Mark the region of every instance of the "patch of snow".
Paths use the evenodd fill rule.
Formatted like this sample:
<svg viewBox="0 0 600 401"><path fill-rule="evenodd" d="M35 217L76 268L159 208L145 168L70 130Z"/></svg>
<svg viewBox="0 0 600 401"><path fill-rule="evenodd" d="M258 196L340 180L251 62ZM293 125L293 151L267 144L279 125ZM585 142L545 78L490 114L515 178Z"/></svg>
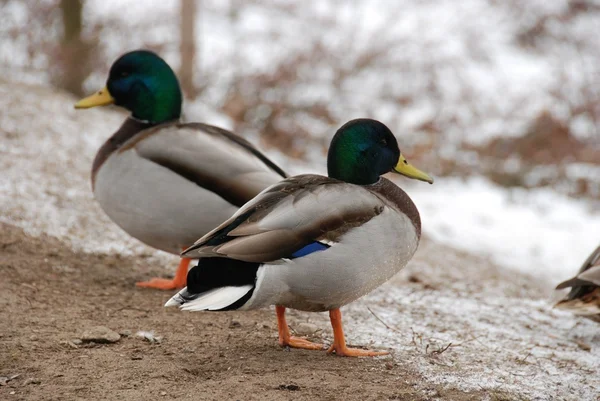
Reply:
<svg viewBox="0 0 600 401"><path fill-rule="evenodd" d="M407 191L417 204L422 216L423 230L426 235L442 243L480 255L489 257L499 265L559 282L572 276L587 257L598 245L600 238L600 206L583 199L573 199L546 188L528 190L520 188L512 189L502 188L481 177L472 177L467 179L447 178L438 179L433 186L411 184Z"/></svg>
<svg viewBox="0 0 600 401"><path fill-rule="evenodd" d="M600 364L600 336L597 323L582 321L566 313L550 309L546 300L511 297L486 296L484 291L478 294L461 293L445 288L429 291L416 291L397 286L386 286L369 295L364 301L349 305L345 310L347 332L353 342L394 349L394 359L409 366L417 366L422 376L435 383L468 391L479 390L500 391L537 400L592 400L598 397ZM391 327L387 329L373 314Z"/></svg>

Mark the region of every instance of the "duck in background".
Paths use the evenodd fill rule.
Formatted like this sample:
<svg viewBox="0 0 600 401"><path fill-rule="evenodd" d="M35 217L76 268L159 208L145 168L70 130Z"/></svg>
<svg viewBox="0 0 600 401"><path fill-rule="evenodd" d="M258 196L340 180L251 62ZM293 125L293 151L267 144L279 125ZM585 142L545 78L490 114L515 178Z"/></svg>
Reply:
<svg viewBox="0 0 600 401"><path fill-rule="evenodd" d="M346 344L339 308L365 295L385 282L405 266L417 249L421 233L420 215L410 197L401 189L381 175L393 171L412 178L433 183L433 178L409 164L400 151L395 137L383 123L368 119L357 119L349 122L339 129L332 140L327 159L328 177L317 175L301 175L288 178L268 188L241 208L231 217L181 254L186 257L202 258L188 274L187 287L171 298L165 306L180 306L182 310L199 311L249 310L272 305L276 306L280 345L308 349L323 349L322 345L291 336L285 318L286 308L317 312L328 310L335 338L328 352L343 356L376 356L387 352L348 348Z"/></svg>
<svg viewBox="0 0 600 401"><path fill-rule="evenodd" d="M559 284L555 289L560 289L571 288L569 294L555 305L556 308L568 310L575 314L583 316L600 323L600 245L587 259L583 264L576 276Z"/></svg>
<svg viewBox="0 0 600 401"><path fill-rule="evenodd" d="M119 226L130 235L150 246L177 255L196 240L214 228L262 190L286 177L285 172L247 141L226 130L202 123L184 123L180 121L183 97L176 75L167 63L155 53L143 49L123 54L112 65L105 88L75 104L78 109L114 104L129 110L131 114L117 131L100 148L93 163L91 177L93 193L105 213ZM173 279L154 279L136 284L142 287L170 290L184 287L190 259L183 257Z"/></svg>

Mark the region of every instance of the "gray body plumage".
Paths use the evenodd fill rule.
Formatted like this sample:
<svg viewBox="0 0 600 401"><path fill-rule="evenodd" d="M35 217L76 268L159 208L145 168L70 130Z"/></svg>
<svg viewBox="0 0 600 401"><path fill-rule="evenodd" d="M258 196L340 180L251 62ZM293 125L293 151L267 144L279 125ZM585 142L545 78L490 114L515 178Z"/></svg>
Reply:
<svg viewBox="0 0 600 401"><path fill-rule="evenodd" d="M251 297L239 309L252 309L272 305L278 305L306 311L325 311L341 307L363 296L382 284L404 267L416 251L420 237L420 219L416 207L403 191L385 178L370 186L360 186L317 175L305 175L290 178L268 188L240 209L227 221L202 238L184 254L189 257L219 257L261 263L256 275L255 287ZM318 241L331 247L291 260L289 254L314 241ZM210 309L210 298L184 304L182 309L195 310ZM176 295L167 305L181 304L181 298ZM225 242L217 240L224 230L229 230Z"/></svg>
<svg viewBox="0 0 600 401"><path fill-rule="evenodd" d="M283 173L276 171L263 160L267 160L246 142L230 133L208 125L168 123L140 131L112 150L99 152L93 173L93 187L95 196L102 208L111 219L130 235L155 248L176 254L230 216L241 205L253 197L266 187L283 179ZM129 119L122 128L133 122Z"/></svg>
<svg viewBox="0 0 600 401"><path fill-rule="evenodd" d="M389 208L385 208L382 213L362 225L360 230L351 230L343 235L326 251L318 252L296 259L264 264L258 269L256 288L251 299L240 309L252 309L272 305L279 305L305 311L326 311L343 306L367 294L384 283L405 266L417 249L418 240L414 227L406 216L393 213Z"/></svg>

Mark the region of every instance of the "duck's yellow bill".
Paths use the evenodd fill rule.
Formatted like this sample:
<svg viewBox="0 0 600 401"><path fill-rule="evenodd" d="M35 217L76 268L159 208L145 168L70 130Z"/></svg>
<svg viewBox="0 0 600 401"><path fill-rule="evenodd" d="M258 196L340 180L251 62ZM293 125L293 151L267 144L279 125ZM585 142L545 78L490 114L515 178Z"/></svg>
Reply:
<svg viewBox="0 0 600 401"><path fill-rule="evenodd" d="M106 86L100 90L92 95L78 101L74 106L77 109L83 109L112 104L114 103L114 98L110 94Z"/></svg>
<svg viewBox="0 0 600 401"><path fill-rule="evenodd" d="M433 178L424 172L411 165L405 158L402 154L401 154L397 164L394 168L393 171L403 175L409 178L415 179L427 182L431 184L434 182Z"/></svg>

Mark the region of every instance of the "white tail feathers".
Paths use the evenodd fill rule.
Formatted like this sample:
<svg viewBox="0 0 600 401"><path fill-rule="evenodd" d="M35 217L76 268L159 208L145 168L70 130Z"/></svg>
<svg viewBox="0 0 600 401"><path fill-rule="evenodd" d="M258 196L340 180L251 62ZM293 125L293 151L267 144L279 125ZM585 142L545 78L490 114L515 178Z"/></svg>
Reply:
<svg viewBox="0 0 600 401"><path fill-rule="evenodd" d="M174 306L180 306L181 310L191 311L214 310L219 310L231 305L248 293L253 287L252 285L246 285L242 286L231 286L216 288L201 294L196 298L189 301L185 299L190 297L186 287L171 298L165 305L165 307Z"/></svg>

